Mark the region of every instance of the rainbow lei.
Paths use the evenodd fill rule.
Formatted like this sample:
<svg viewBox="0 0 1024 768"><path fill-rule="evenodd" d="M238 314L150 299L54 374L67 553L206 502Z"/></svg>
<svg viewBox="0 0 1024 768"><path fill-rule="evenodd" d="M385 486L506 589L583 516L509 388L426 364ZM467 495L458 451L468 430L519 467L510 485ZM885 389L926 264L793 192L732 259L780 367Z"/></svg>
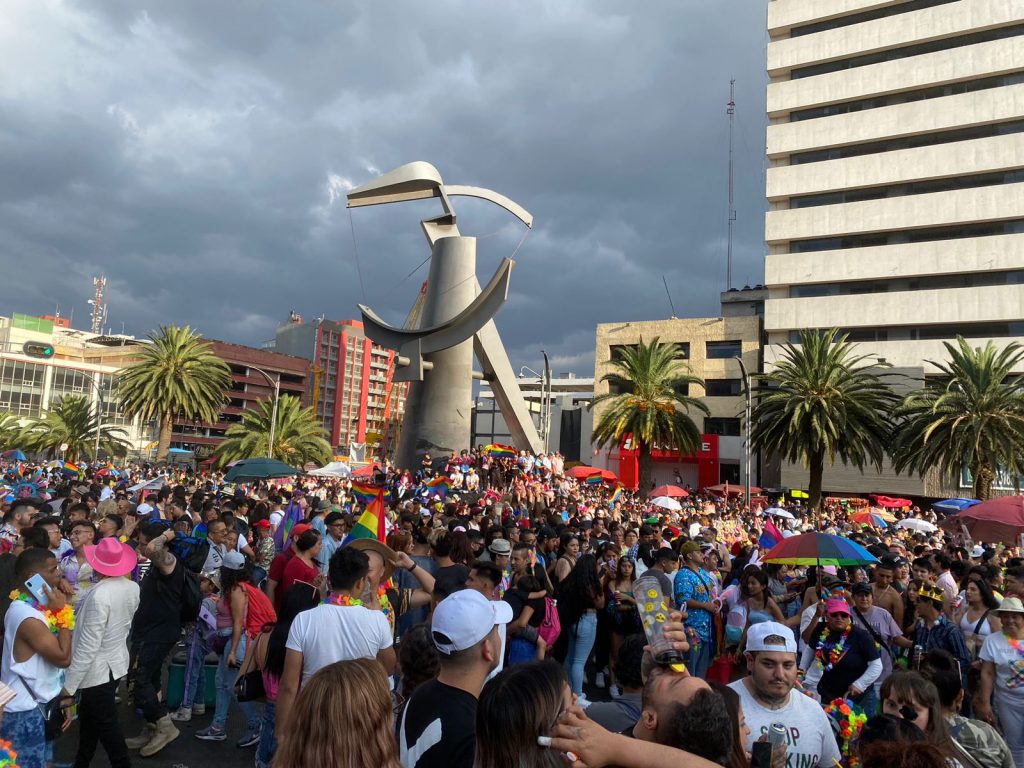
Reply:
<svg viewBox="0 0 1024 768"><path fill-rule="evenodd" d="M17 752L14 750L11 742L0 739L0 768L18 768L16 761L17 759Z"/></svg>
<svg viewBox="0 0 1024 768"><path fill-rule="evenodd" d="M330 594L322 600L322 604L328 604L340 606L364 606L365 604L362 599L352 597L351 595L340 595ZM393 611L385 589L382 585L378 591L378 599L380 603L380 610L391 624Z"/></svg>
<svg viewBox="0 0 1024 768"><path fill-rule="evenodd" d="M72 607L69 603L59 611L55 613L40 603L29 594L16 589L10 593L9 597L12 601L18 600L29 604L44 615L48 627L53 634L57 635L61 629L75 630L75 615ZM0 763L0 768L4 765Z"/></svg>
<svg viewBox="0 0 1024 768"><path fill-rule="evenodd" d="M859 735L864 724L868 718L862 709L851 700L838 698L823 708L825 713L835 722L839 729L840 748L847 768L855 768L859 763L856 752L851 746Z"/></svg>
<svg viewBox="0 0 1024 768"><path fill-rule="evenodd" d="M845 643L851 631L852 627L849 625L837 642L830 646L826 642L826 635L831 635L831 631L822 634L817 644L815 652L815 657L818 662L826 672L831 671L839 662L845 654Z"/></svg>

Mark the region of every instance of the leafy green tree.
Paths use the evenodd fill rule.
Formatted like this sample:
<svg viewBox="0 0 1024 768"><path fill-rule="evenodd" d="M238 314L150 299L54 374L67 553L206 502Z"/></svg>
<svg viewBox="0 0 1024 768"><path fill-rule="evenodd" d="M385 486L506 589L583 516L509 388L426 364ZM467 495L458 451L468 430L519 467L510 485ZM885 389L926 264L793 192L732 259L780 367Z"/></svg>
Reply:
<svg viewBox="0 0 1024 768"><path fill-rule="evenodd" d="M1000 349L991 340L983 347L973 347L959 335L954 343L944 342L949 358L949 362L932 362L941 375L928 378L923 387L907 395L896 411L897 423L893 454L896 471L915 471L922 475L935 468L946 478L958 478L964 466L972 472L974 497L985 500L990 497L992 484L1000 467L1016 478L1024 473L1024 389L1018 372L1024 359L1024 347L1015 342Z"/></svg>
<svg viewBox="0 0 1024 768"><path fill-rule="evenodd" d="M273 455L276 459L299 468L309 461L322 465L330 461L332 457L332 449L324 429L311 408L302 408L299 398L283 394L279 399L275 428L273 452L268 452L272 407L272 400L260 400L257 407L244 410L241 421L228 428L225 441L217 448L218 463L224 464L235 460Z"/></svg>
<svg viewBox="0 0 1024 768"><path fill-rule="evenodd" d="M161 326L159 332L149 334L151 343L142 346L141 359L122 370L119 376L118 388L125 412L150 420L155 417L159 423L157 461L165 461L168 455L175 416L212 423L217 420L218 411L226 401L224 392L231 384L230 370L225 362L211 352L211 345L189 327Z"/></svg>
<svg viewBox="0 0 1024 768"><path fill-rule="evenodd" d="M0 451L22 448L20 441L22 433L22 428L19 417L7 412L0 412Z"/></svg>
<svg viewBox="0 0 1024 768"><path fill-rule="evenodd" d="M125 455L130 447L125 429L106 424L98 425L98 415L86 397L77 395L66 395L54 403L38 417L30 420L22 432L21 439L27 449L44 453L51 458L60 455L60 446L67 443L68 447L63 456L67 461L74 462L86 457L97 458L95 452L96 436L98 427L100 449L110 455Z"/></svg>
<svg viewBox="0 0 1024 768"><path fill-rule="evenodd" d="M613 371L604 375L600 381L609 383L611 392L594 397L588 408L602 407L591 438L599 445L618 444L628 435L638 452L640 493L646 494L650 490L653 464L652 449L676 450L684 454L696 452L700 448L701 431L688 414L693 409L708 415L709 411L703 402L686 394L689 385L703 386L703 380L693 375L687 365L681 361L681 348L676 344L661 344L657 337L648 345L641 339L637 347L625 347L618 358L612 361Z"/></svg>
<svg viewBox="0 0 1024 768"><path fill-rule="evenodd" d="M858 355L845 337L833 329L822 333L814 330L801 330L799 344L784 344L780 358L769 373L759 375L760 385L755 393L752 414L751 443L754 448L778 455L791 462L800 462L809 469L808 504L815 509L820 503L825 462L833 465L837 458L862 470L868 463L881 470L890 433L889 415L899 400L887 383L869 368L868 355Z"/></svg>

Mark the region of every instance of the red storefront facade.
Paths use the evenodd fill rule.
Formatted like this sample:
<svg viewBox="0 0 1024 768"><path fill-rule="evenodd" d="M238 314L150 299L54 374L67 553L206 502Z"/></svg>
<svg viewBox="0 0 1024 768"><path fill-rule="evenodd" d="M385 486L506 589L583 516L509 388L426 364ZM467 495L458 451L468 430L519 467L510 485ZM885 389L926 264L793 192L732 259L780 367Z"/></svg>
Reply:
<svg viewBox="0 0 1024 768"><path fill-rule="evenodd" d="M701 445L698 451L692 454L681 454L677 451L654 450L652 456L654 461L656 478L661 473L657 471L660 467L667 471L667 465L677 466L682 465L696 465L697 473L698 489L720 483L720 465L719 436L714 434L703 434L701 438ZM628 436L618 450L618 467L609 467L615 471L626 488L636 490L639 480L639 470L638 451L630 447L630 440Z"/></svg>

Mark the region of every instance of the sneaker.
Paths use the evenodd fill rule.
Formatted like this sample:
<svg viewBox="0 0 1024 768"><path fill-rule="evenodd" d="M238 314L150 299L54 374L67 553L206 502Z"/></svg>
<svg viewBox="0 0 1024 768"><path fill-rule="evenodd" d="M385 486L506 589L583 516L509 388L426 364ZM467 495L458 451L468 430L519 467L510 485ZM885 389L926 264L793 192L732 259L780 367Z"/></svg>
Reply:
<svg viewBox="0 0 1024 768"><path fill-rule="evenodd" d="M600 671L595 674L595 686L602 689L606 687L605 675L603 671Z"/></svg>
<svg viewBox="0 0 1024 768"><path fill-rule="evenodd" d="M609 689L609 693L613 699L617 699L621 698L622 694L621 688L618 684L613 684Z"/></svg>
<svg viewBox="0 0 1024 768"><path fill-rule="evenodd" d="M257 730L249 732L238 741L236 745L239 748L245 748L257 745L261 738L261 730L257 728Z"/></svg>
<svg viewBox="0 0 1024 768"><path fill-rule="evenodd" d="M206 728L196 732L195 737L201 740L212 741L224 741L226 738L226 734L225 730L213 725L211 725Z"/></svg>
<svg viewBox="0 0 1024 768"><path fill-rule="evenodd" d="M192 716L196 716L205 715L206 707L205 703L194 703L191 709Z"/></svg>
<svg viewBox="0 0 1024 768"><path fill-rule="evenodd" d="M593 703L589 701L585 695L581 693L577 696L577 700L576 702L581 708L586 709Z"/></svg>
<svg viewBox="0 0 1024 768"><path fill-rule="evenodd" d="M180 722L186 722L190 721L193 713L191 708L188 708L183 706L169 714L172 720Z"/></svg>

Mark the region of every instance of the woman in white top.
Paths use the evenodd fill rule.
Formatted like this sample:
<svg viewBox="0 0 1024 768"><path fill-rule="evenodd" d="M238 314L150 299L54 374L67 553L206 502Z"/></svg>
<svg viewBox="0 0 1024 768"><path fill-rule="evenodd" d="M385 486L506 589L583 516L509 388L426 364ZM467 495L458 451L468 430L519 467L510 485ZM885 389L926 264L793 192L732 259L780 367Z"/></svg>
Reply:
<svg viewBox="0 0 1024 768"><path fill-rule="evenodd" d="M1010 749L1016 768L1024 768L1024 605L1018 597L1006 597L998 608L1003 631L991 634L985 641L979 655L983 663L980 689L974 703L975 714L980 719L995 726L997 714L1003 736ZM991 704L994 692L995 713Z"/></svg>
<svg viewBox="0 0 1024 768"><path fill-rule="evenodd" d="M971 654L972 659L977 659L977 655L987 637L1001 630L1001 623L995 611L1000 605L986 582L970 580L967 584L964 594L964 603L955 616L955 620L963 633L968 650ZM975 661L972 667L980 669L980 662Z"/></svg>

